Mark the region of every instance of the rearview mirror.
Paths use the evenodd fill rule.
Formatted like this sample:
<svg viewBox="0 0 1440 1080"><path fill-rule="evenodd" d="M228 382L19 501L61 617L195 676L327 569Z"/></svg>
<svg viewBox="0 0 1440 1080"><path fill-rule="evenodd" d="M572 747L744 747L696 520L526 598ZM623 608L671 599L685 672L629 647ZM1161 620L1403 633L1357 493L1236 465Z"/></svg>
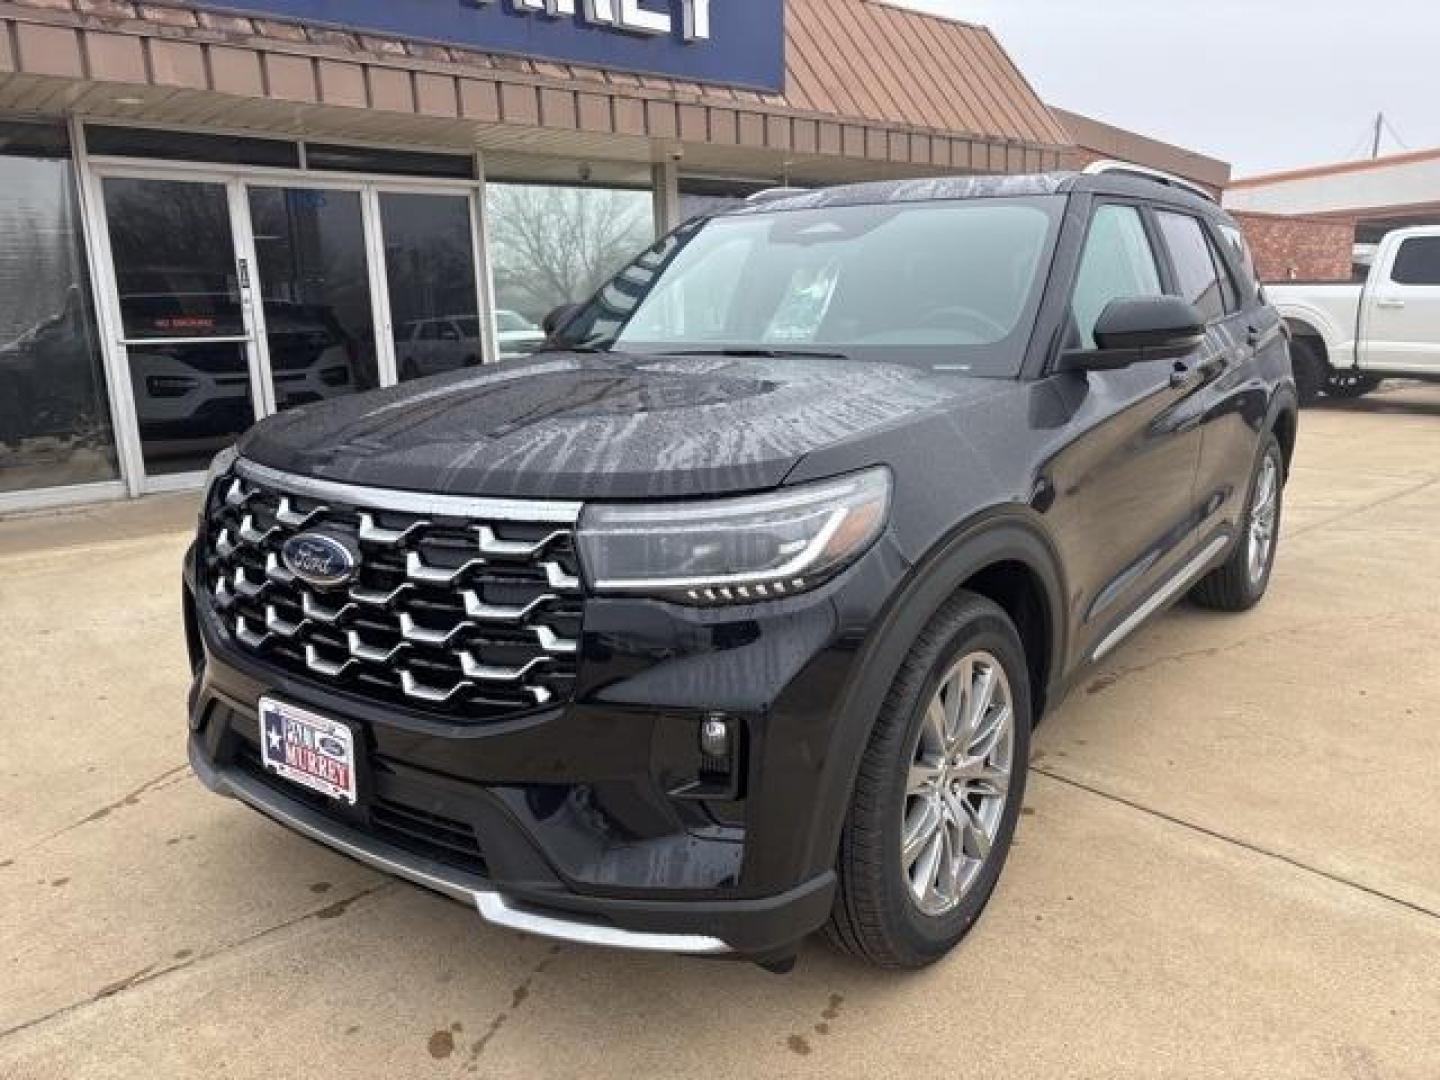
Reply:
<svg viewBox="0 0 1440 1080"><path fill-rule="evenodd" d="M1202 345L1205 333L1205 319L1194 305L1177 297L1163 296L1116 299L1108 304L1097 321L1094 332L1097 348L1090 350L1071 350L1063 353L1056 368L1061 371L1091 371L1114 370L1145 361L1182 358L1191 354Z"/></svg>

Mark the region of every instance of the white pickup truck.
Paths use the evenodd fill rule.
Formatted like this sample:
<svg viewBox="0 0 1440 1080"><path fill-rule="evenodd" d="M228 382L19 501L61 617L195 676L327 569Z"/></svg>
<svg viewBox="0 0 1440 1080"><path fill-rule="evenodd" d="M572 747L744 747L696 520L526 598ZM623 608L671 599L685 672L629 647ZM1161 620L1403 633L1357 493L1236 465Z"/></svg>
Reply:
<svg viewBox="0 0 1440 1080"><path fill-rule="evenodd" d="M1291 330L1293 365L1302 403L1309 403L1322 393L1331 398L1354 398L1370 392L1385 378L1440 379L1440 226L1392 231L1380 243L1369 278L1362 284L1285 282L1266 285L1268 297Z"/></svg>

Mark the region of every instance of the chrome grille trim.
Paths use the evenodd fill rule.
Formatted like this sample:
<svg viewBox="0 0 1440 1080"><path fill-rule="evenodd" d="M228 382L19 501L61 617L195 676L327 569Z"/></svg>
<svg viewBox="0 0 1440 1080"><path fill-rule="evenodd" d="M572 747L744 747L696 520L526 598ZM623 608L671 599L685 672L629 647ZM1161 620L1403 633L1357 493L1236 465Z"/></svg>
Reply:
<svg viewBox="0 0 1440 1080"><path fill-rule="evenodd" d="M329 481L286 473L241 458L236 462L235 473L266 488L323 501L335 500L352 507L418 515L469 518L494 521L549 522L572 526L578 522L582 506L581 502L479 498L377 488Z"/></svg>
<svg viewBox="0 0 1440 1080"><path fill-rule="evenodd" d="M444 714L469 722L497 720L569 698L576 682L584 607L573 531L580 505L420 496L287 476L242 460L215 486L208 502L202 557L209 600L240 648L285 671L373 699ZM307 529L328 533L356 547L360 571L347 588L313 587L286 565L281 550L290 538ZM488 517L456 516L456 511L493 513Z"/></svg>

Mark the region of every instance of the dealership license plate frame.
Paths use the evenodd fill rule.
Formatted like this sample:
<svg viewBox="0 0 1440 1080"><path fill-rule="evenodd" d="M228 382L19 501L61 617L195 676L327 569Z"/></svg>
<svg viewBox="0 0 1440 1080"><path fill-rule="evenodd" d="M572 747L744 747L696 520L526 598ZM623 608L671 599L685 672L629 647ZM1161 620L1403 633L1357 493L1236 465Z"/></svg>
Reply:
<svg viewBox="0 0 1440 1080"><path fill-rule="evenodd" d="M348 724L283 701L268 697L260 699L258 714L262 762L266 770L290 782L331 799L337 803L354 807L359 803L357 732ZM325 761L337 763L345 767L345 783L339 784L291 760L291 747L298 744L291 736L303 736L307 731L311 734L310 745L301 747ZM278 722L279 746L273 740L271 720ZM324 739L334 740L340 751L324 743ZM303 754L296 757L303 763Z"/></svg>

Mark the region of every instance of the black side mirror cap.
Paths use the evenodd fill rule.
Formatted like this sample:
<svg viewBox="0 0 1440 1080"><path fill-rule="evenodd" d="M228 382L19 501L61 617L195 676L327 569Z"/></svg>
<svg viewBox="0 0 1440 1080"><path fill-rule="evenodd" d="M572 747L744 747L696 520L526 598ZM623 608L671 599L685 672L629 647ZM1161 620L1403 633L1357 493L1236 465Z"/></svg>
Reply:
<svg viewBox="0 0 1440 1080"><path fill-rule="evenodd" d="M582 308L584 305L571 303L558 306L550 311L543 319L541 328L549 340L556 340L557 336Z"/></svg>
<svg viewBox="0 0 1440 1080"><path fill-rule="evenodd" d="M1194 305L1176 296L1119 298L1110 302L1097 320L1094 335L1098 348L1091 350L1070 350L1061 355L1056 366L1058 371L1092 371L1117 370L1143 361L1182 358L1191 354L1203 345L1206 330L1205 319Z"/></svg>

